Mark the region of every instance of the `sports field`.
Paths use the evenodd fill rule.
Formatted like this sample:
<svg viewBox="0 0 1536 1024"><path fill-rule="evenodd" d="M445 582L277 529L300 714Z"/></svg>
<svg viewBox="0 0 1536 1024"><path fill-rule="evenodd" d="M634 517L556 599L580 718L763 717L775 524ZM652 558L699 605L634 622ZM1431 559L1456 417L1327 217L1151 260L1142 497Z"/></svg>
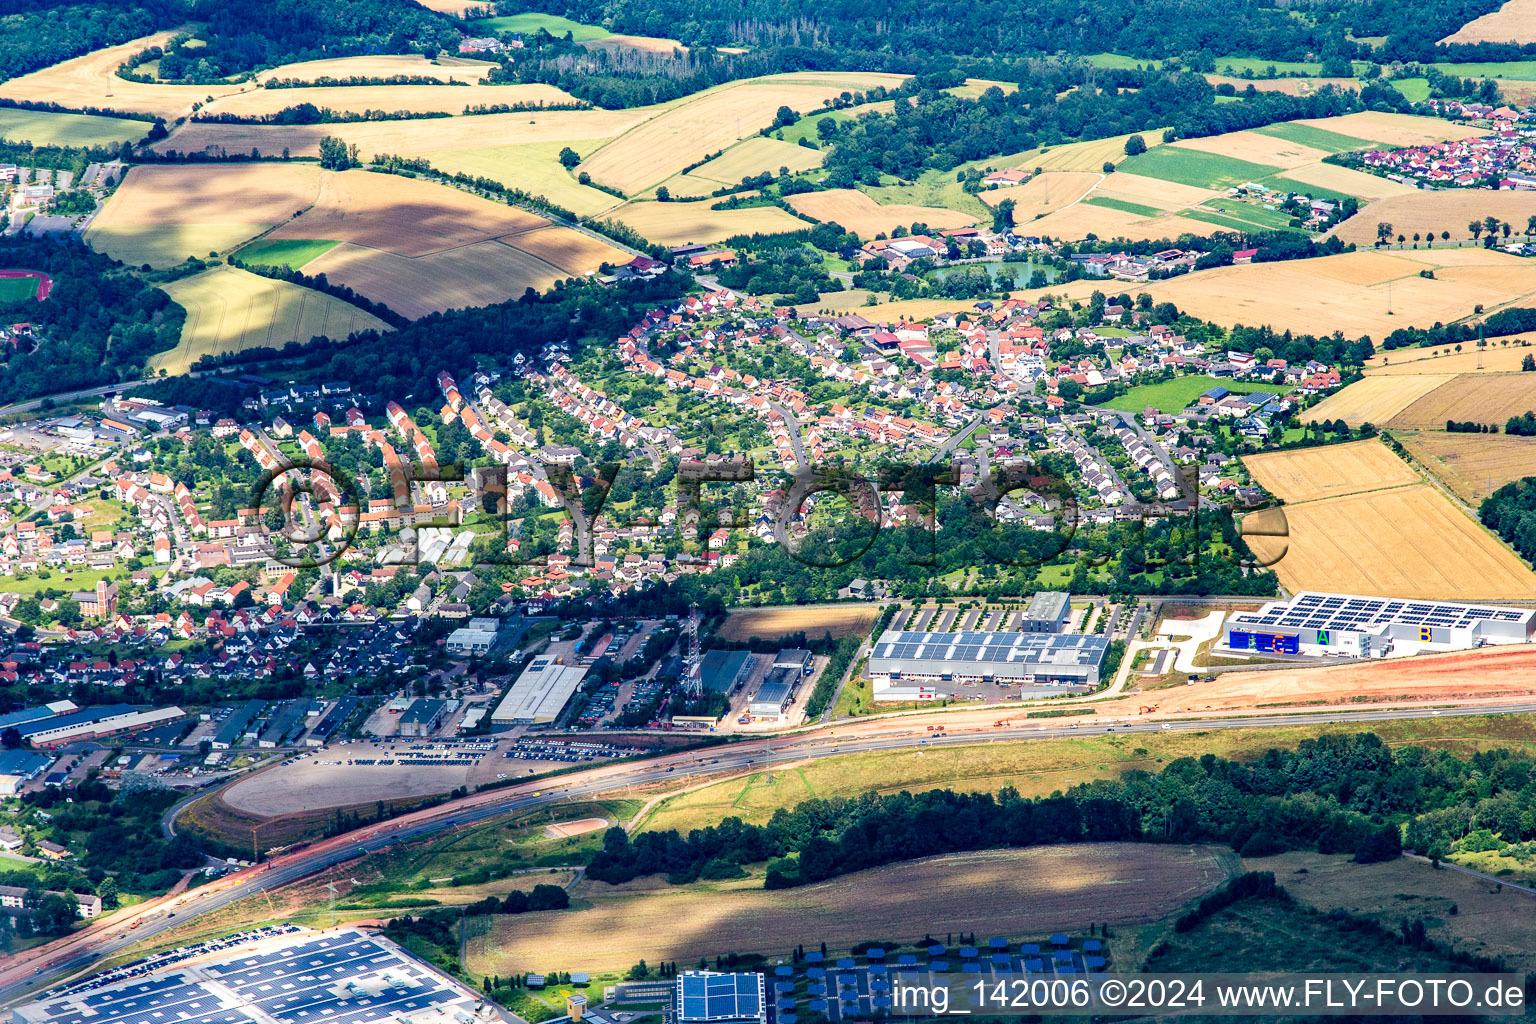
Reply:
<svg viewBox="0 0 1536 1024"><path fill-rule="evenodd" d="M12 79L0 85L0 97L44 103L53 103L72 109L97 108L130 114L157 116L170 120L189 113L194 103L240 90L241 85L175 85L138 83L119 78L115 72L130 57L147 48L165 45L175 32L166 31L99 50Z"/></svg>
<svg viewBox="0 0 1536 1024"><path fill-rule="evenodd" d="M1477 304L1492 309L1536 294L1536 261L1484 249L1448 249L1432 251L1360 251L1319 258L1223 267L1152 284L1144 288L1159 301L1173 301L1182 311L1223 324L1271 325L1278 328L1327 335L1338 329L1351 338L1367 335L1379 340L1396 328L1454 322L1472 314ZM1434 271L1434 279L1419 276L1422 270Z"/></svg>
<svg viewBox="0 0 1536 1024"><path fill-rule="evenodd" d="M711 210L714 198L688 202L667 202L643 201L627 203L612 212L611 217L629 226L654 243L664 245L714 242L737 234L794 232L806 229L809 224L776 206L764 206L725 210Z"/></svg>
<svg viewBox="0 0 1536 1024"><path fill-rule="evenodd" d="M1301 417L1306 423L1341 419L1353 426L1368 422L1379 426L1384 425L1409 405L1452 379L1454 375L1425 373L1416 375L1369 376L1349 385L1304 412Z"/></svg>
<svg viewBox="0 0 1536 1024"><path fill-rule="evenodd" d="M1418 462L1463 500L1474 506L1504 484L1536 474L1536 438L1480 434L1450 434L1439 431L1399 431L1394 434Z"/></svg>
<svg viewBox="0 0 1536 1024"><path fill-rule="evenodd" d="M1044 935L1059 929L1079 929L1085 920L1127 925L1158 920L1222 883L1234 871L1236 859L1227 848L1117 843L970 852L885 866L797 889L764 891L759 877L729 882L675 887L653 878L617 885L583 881L573 887L572 909L556 913L493 917L490 936L468 940L468 966L471 972L506 975L553 963L577 962L594 971L621 971L637 959L689 961L723 951L782 955L799 943L825 942L835 950L875 936L889 941L917 941L927 934L974 931L986 935ZM625 921L624 929L611 928L612 921Z"/></svg>
<svg viewBox="0 0 1536 1024"><path fill-rule="evenodd" d="M6 308L22 302L28 301L36 297L38 289L38 278L16 276L18 277L0 277L0 308Z"/></svg>
<svg viewBox="0 0 1536 1024"><path fill-rule="evenodd" d="M126 141L137 141L143 138L151 126L150 121L79 114L47 112L0 107L0 138L12 141L25 141L37 146L87 147L96 146L117 146Z"/></svg>
<svg viewBox="0 0 1536 1024"><path fill-rule="evenodd" d="M1447 420L1470 421L1502 426L1508 418L1536 409L1536 373L1515 372L1458 375L1423 395L1394 416L1389 423L1394 427L1442 430ZM1381 380L1419 380L1417 377L1386 377Z"/></svg>
<svg viewBox="0 0 1536 1024"><path fill-rule="evenodd" d="M84 234L91 246L131 265L171 266L191 256L206 258L211 251L221 252L289 219L315 202L320 190L321 171L312 164L280 164L176 165L139 165L132 168Z"/></svg>
<svg viewBox="0 0 1536 1024"><path fill-rule="evenodd" d="M1359 492L1419 483L1421 478L1410 466L1378 440L1364 440L1355 442L1245 456L1243 462L1258 483L1271 493L1287 502L1304 502Z"/></svg>
<svg viewBox="0 0 1536 1024"><path fill-rule="evenodd" d="M881 606L874 604L839 604L835 605L778 607L736 610L729 613L719 632L721 640L744 641L750 639L778 639L803 630L810 639L818 639L830 632L834 638L867 633L878 617Z"/></svg>
<svg viewBox="0 0 1536 1024"><path fill-rule="evenodd" d="M976 217L948 209L900 204L882 204L863 192L855 189L832 189L823 191L804 193L789 197L788 202L798 212L819 221L834 223L866 240L881 234L889 235L898 227L909 227L915 223L926 224L931 231L967 227L976 224Z"/></svg>
<svg viewBox="0 0 1536 1024"><path fill-rule="evenodd" d="M161 286L188 313L179 346L152 357L149 368L175 374L184 373L204 355L216 355L256 347L279 349L289 341L306 342L321 335L340 340L359 330L390 330L386 323L348 303L308 288L261 277L229 266L221 266Z"/></svg>
<svg viewBox="0 0 1536 1024"><path fill-rule="evenodd" d="M1536 214L1536 192L1512 190L1449 189L1414 192L1377 201L1362 208L1357 214L1333 229L1331 233L1346 241L1368 246L1376 244L1378 223L1391 225L1390 240L1395 246L1397 235L1403 235L1411 241L1416 234L1437 238L1443 232L1449 232L1451 240L1474 244L1467 226L1470 221L1492 216L1512 224L1516 236L1523 232L1529 218Z"/></svg>
<svg viewBox="0 0 1536 1024"><path fill-rule="evenodd" d="M1431 483L1404 483L1416 474L1378 441L1349 444L1341 460L1332 447L1272 453L1246 461L1258 479L1283 497L1291 495L1283 509L1260 513L1269 524L1268 536L1244 533L1250 549L1273 568L1288 591L1318 590L1388 596L1478 600L1527 599L1536 587L1536 573ZM1284 531L1272 529L1278 515L1284 516Z"/></svg>
<svg viewBox="0 0 1536 1024"><path fill-rule="evenodd" d="M817 109L843 92L864 89L877 84L895 86L903 76L879 74L851 74L798 72L733 83L711 89L669 106L588 157L578 167L596 180L632 196L660 183L702 158L727 148L771 124L778 109L783 105L803 113Z"/></svg>
<svg viewBox="0 0 1536 1024"><path fill-rule="evenodd" d="M1488 42L1495 43L1536 43L1536 0L1509 0L1500 7L1469 22L1440 41L1447 44Z"/></svg>

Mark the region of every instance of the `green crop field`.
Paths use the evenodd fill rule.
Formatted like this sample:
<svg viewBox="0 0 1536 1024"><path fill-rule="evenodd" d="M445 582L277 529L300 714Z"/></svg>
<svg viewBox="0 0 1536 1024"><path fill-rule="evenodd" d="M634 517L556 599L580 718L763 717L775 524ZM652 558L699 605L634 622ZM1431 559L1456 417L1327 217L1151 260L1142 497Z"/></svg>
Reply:
<svg viewBox="0 0 1536 1024"><path fill-rule="evenodd" d="M1166 212L1155 207L1130 201L1110 197L1098 196L1090 196L1082 201L1091 205L1113 209L1146 217L1156 217L1163 216Z"/></svg>
<svg viewBox="0 0 1536 1024"><path fill-rule="evenodd" d="M1285 140L1334 153L1374 148L1376 144L1369 141L1295 122L1283 122L1252 129L1255 133Z"/></svg>
<svg viewBox="0 0 1536 1024"><path fill-rule="evenodd" d="M1103 402L1105 407L1138 413L1150 406L1164 413L1173 414L1186 408L1211 387L1223 387L1233 393L1276 392L1276 387L1270 384L1229 381L1220 381L1204 376L1185 376L1153 384L1136 386L1121 396Z"/></svg>
<svg viewBox="0 0 1536 1024"><path fill-rule="evenodd" d="M547 30L552 36L564 36L568 31L576 42L603 39L613 34L600 26L586 25L558 15L535 12L524 12L516 14L472 21L470 25L475 31L488 33L501 32L534 33L541 29Z"/></svg>
<svg viewBox="0 0 1536 1024"><path fill-rule="evenodd" d="M1259 183L1279 191L1298 193L1316 199L1339 201L1352 197L1345 193L1285 177L1284 175L1274 174L1255 180Z"/></svg>
<svg viewBox="0 0 1536 1024"><path fill-rule="evenodd" d="M1430 92L1428 78L1414 77L1394 80L1390 83L1411 102L1423 102L1429 98Z"/></svg>
<svg viewBox="0 0 1536 1024"><path fill-rule="evenodd" d="M7 307L34 298L40 279L29 277L23 278L0 278L0 307Z"/></svg>
<svg viewBox="0 0 1536 1024"><path fill-rule="evenodd" d="M1204 205L1189 209L1185 215L1211 223L1240 230L1304 230L1291 226L1291 217L1283 212L1229 201L1220 211Z"/></svg>
<svg viewBox="0 0 1536 1024"><path fill-rule="evenodd" d="M329 251L340 243L332 240L260 240L241 248L236 255L241 261L259 265L286 266L296 270Z"/></svg>
<svg viewBox="0 0 1536 1024"><path fill-rule="evenodd" d="M1448 63L1433 65L1439 70L1446 74L1463 77L1486 78L1498 78L1518 80L1536 80L1536 60L1523 61Z"/></svg>
<svg viewBox="0 0 1536 1024"><path fill-rule="evenodd" d="M1125 160L1118 168L1122 171L1204 188L1225 188L1241 185L1275 173L1276 168L1239 159L1175 146L1159 145L1142 154Z"/></svg>
<svg viewBox="0 0 1536 1024"><path fill-rule="evenodd" d="M0 107L0 138L12 141L26 141L38 146L119 146L124 142L142 140L151 126L151 122L143 120Z"/></svg>

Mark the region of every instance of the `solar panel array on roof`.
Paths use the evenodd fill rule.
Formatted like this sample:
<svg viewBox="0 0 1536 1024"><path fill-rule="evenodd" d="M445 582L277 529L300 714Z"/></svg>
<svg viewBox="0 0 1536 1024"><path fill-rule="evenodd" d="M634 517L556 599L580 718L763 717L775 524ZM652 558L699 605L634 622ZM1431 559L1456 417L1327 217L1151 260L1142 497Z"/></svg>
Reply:
<svg viewBox="0 0 1536 1024"><path fill-rule="evenodd" d="M720 973L704 971L686 971L677 980L675 1019L680 1022L760 1021L766 1020L763 976L755 973Z"/></svg>
<svg viewBox="0 0 1536 1024"><path fill-rule="evenodd" d="M375 1022L407 1020L423 1010L445 1011L453 1004L472 1011L474 1000L445 979L378 939L355 930L318 936L306 935L279 948L244 949L226 961L181 967L165 973L33 1004L15 1011L19 1024L272 1024L371 1024Z"/></svg>
<svg viewBox="0 0 1536 1024"><path fill-rule="evenodd" d="M965 631L949 633L934 633L892 630L884 633L876 643L874 656L883 659L950 662L958 668L970 664L1091 664L1101 660L1109 641L1103 636L1065 634Z"/></svg>
<svg viewBox="0 0 1536 1024"><path fill-rule="evenodd" d="M1273 602L1257 612L1234 613L1232 621L1250 627L1276 626L1311 629L1342 630L1369 628L1385 624L1455 628L1464 628L1484 621L1514 623L1528 622L1535 613L1530 609L1438 601L1422 601L1309 592L1301 592L1287 602Z"/></svg>

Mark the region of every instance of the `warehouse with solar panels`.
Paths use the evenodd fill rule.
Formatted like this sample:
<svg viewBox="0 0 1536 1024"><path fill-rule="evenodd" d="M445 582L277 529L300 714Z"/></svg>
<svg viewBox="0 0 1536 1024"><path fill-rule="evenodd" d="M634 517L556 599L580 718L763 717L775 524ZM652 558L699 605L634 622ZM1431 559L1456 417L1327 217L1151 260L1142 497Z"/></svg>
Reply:
<svg viewBox="0 0 1536 1024"><path fill-rule="evenodd" d="M766 1024L767 1014L764 976L757 973L722 973L700 970L682 971L675 984L668 1024Z"/></svg>
<svg viewBox="0 0 1536 1024"><path fill-rule="evenodd" d="M1234 653L1245 654L1378 658L1393 655L1466 650L1489 644L1512 644L1529 642L1536 631L1536 609L1439 601L1371 597L1307 591L1287 600L1268 603L1258 611L1232 613L1226 623L1221 647Z"/></svg>
<svg viewBox="0 0 1536 1024"><path fill-rule="evenodd" d="M1092 690L1100 683L1099 671L1109 648L1106 637L1076 634L966 631L942 633L888 630L875 642L867 666L876 700L921 700L955 696L973 696L963 688L980 683L994 683L1021 688L1007 691L1009 696L1048 696Z"/></svg>

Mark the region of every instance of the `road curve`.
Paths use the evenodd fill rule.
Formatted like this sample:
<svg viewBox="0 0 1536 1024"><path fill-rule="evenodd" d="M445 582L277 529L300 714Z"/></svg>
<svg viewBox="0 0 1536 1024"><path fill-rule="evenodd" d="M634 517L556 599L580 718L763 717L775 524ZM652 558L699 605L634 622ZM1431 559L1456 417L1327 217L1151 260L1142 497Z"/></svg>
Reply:
<svg viewBox="0 0 1536 1024"><path fill-rule="evenodd" d="M627 787L744 770L753 766L803 761L843 754L1007 740L1046 739L1112 731L1123 733L1277 727L1306 724L1359 724L1406 719L1536 713L1536 702L1482 707L1452 708L1391 708L1306 714L1277 714L1158 720L1128 720L1099 724L1054 725L1036 720L989 729L931 736L920 726L903 727L900 733L837 737L836 729L798 739L744 741L732 745L594 767L584 771L477 794L335 837L214 881L183 894L155 899L89 928L12 958L0 972L0 1006L11 1005L99 960L261 891L281 887L330 867L395 844L515 812L611 792Z"/></svg>

